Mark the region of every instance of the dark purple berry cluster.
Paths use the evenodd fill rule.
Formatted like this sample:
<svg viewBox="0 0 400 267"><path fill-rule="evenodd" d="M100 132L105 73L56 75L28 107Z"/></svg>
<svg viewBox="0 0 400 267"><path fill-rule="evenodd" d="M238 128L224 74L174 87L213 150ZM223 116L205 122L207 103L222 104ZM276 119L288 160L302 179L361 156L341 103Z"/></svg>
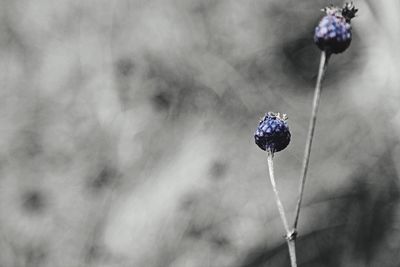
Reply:
<svg viewBox="0 0 400 267"><path fill-rule="evenodd" d="M291 135L288 127L286 114L282 114L278 113L268 112L260 122L257 128L254 136L255 138L255 143L263 150L269 150L272 152L277 152L282 150L287 147L290 141Z"/></svg>
<svg viewBox="0 0 400 267"><path fill-rule="evenodd" d="M322 10L326 12L326 14L321 20L318 25L315 29L314 37L314 41L319 48L329 53L340 53L346 50L349 46L351 42L352 38L351 26L350 21L355 15L357 11L352 3L346 3L343 8L334 7L334 6L327 7Z"/></svg>

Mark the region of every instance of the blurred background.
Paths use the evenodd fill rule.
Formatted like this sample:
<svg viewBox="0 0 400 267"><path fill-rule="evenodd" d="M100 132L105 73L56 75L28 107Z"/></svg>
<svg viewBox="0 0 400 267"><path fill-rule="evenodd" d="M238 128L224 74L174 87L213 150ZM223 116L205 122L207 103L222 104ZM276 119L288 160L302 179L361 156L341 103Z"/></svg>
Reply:
<svg viewBox="0 0 400 267"><path fill-rule="evenodd" d="M288 113L292 138L289 148L275 155L275 170L280 193L291 222L293 215L320 52L312 42L313 29L322 15L320 9L332 1L256 0L156 0L84 1L74 0L54 1L2 0L0 7L0 267L66 266L132 267L241 267L290 266L284 234L267 174L266 155L254 143L253 134L260 118L268 111ZM359 9L358 17L353 20L354 39L348 51L331 58L324 84L299 227L297 250L299 266L400 266L400 208L399 203L400 135L400 51L400 2L396 0L378 1L354 1Z"/></svg>

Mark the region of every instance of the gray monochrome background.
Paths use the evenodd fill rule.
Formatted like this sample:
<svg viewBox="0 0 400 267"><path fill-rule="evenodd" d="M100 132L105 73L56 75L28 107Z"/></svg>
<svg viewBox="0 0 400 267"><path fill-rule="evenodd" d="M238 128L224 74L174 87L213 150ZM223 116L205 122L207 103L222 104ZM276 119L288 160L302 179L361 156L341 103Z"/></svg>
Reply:
<svg viewBox="0 0 400 267"><path fill-rule="evenodd" d="M290 266L280 221L267 175L266 155L254 144L253 133L260 118L267 110L288 113L292 139L288 148L275 156L275 168L279 189L290 218L293 214L320 52L312 42L312 31L322 14L319 10L330 1L248 0L161 0L155 1L1 0L0 8L0 267L75 267L79 266L108 267L233 267ZM348 51L331 59L323 90L299 230L297 249L299 266L400 266L400 214L399 183L400 161L400 77L400 4L398 0L374 1L355 1L360 10L353 22L354 38Z"/></svg>

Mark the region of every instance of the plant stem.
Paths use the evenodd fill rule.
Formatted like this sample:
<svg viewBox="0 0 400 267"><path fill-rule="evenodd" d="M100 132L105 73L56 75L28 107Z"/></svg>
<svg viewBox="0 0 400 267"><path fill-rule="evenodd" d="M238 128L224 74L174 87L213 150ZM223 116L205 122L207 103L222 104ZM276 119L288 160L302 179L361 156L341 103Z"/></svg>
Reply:
<svg viewBox="0 0 400 267"><path fill-rule="evenodd" d="M321 55L319 68L317 81L316 83L314 97L313 101L312 114L310 120L308 133L306 145L304 153L302 168L301 178L299 186L298 201L296 206L295 217L293 227L293 233L297 233L297 228L301 206L308 167L310 156L311 148L315 127L319 102L321 91L321 85L327 66L330 55L330 52L322 51Z"/></svg>
<svg viewBox="0 0 400 267"><path fill-rule="evenodd" d="M296 255L295 242L296 241L295 239L291 239L288 237L286 237L289 251L290 258L291 264L292 267L297 267Z"/></svg>
<svg viewBox="0 0 400 267"><path fill-rule="evenodd" d="M287 221L286 216L283 205L280 199L275 180L274 174L273 161L273 157L274 153L270 150L268 148L267 153L269 175L273 190L274 191L275 199L281 219L286 232L286 237L289 250L290 259L292 267L297 267L296 261L295 244L295 240L290 230L289 231L289 226Z"/></svg>

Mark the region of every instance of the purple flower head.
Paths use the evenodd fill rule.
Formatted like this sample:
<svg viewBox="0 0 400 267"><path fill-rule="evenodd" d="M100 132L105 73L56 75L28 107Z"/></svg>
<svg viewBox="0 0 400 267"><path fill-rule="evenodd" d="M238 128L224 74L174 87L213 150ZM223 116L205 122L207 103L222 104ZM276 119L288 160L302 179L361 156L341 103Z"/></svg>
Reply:
<svg viewBox="0 0 400 267"><path fill-rule="evenodd" d="M343 8L340 8L332 6L327 7L322 10L327 13L321 20L318 25L315 29L314 36L314 41L319 48L330 53L340 53L346 50L349 46L351 42L352 38L351 26L350 21L355 15L358 10L354 7L353 3L346 3Z"/></svg>
<svg viewBox="0 0 400 267"><path fill-rule="evenodd" d="M254 135L255 139L255 143L263 150L269 150L272 152L277 152L282 150L287 147L290 141L291 135L288 127L286 114L282 114L278 113L268 112L260 122L258 126Z"/></svg>

